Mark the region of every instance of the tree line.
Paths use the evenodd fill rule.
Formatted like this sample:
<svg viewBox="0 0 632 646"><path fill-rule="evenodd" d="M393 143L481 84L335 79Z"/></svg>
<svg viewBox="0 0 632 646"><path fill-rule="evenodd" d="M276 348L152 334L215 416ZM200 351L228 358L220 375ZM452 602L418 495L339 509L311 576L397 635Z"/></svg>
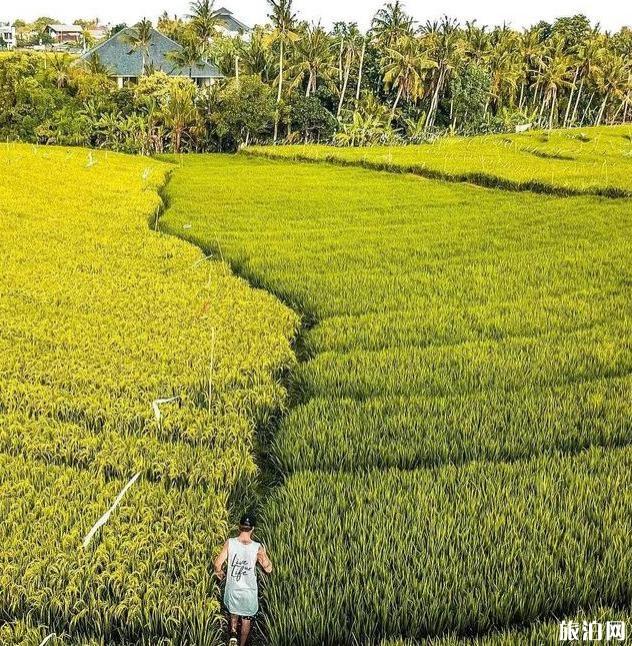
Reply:
<svg viewBox="0 0 632 646"><path fill-rule="evenodd" d="M193 67L207 60L216 64L226 79L208 88L197 88L190 79L169 77L148 67L136 85L117 89L96 56L83 67L66 55L5 54L0 60L0 135L30 141L101 146L132 152L227 150L253 142L331 141L341 145L420 142L444 133L472 134L508 130L523 124L545 128L625 123L632 119L632 30L626 27L615 33L604 32L581 14L517 31L506 25L490 28L469 21L463 25L448 17L418 25L399 0L387 4L376 13L366 34L354 23L336 23L331 30L300 20L291 0L269 0L268 24L255 27L247 38L225 35L217 29L223 19L211 0L194 0L187 17L160 16L156 28L182 45L172 58L183 67ZM145 19L126 32L130 48L147 51L152 23Z"/></svg>

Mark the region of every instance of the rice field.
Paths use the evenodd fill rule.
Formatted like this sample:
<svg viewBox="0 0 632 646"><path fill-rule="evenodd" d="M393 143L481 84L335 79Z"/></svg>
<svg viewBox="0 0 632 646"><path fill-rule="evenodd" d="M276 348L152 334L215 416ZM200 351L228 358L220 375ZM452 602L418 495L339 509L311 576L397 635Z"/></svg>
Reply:
<svg viewBox="0 0 632 646"><path fill-rule="evenodd" d="M219 638L222 619L217 585L208 566L239 512L234 500L259 476L253 453L258 429L284 408L287 395L280 376L296 362L291 346L298 322L296 315L265 292L254 290L221 262L204 258L198 248L153 231L162 205L159 194L172 168L165 163L102 152L11 144L0 147L0 390L0 642L30 644L53 632L63 637L52 643L101 644L215 644ZM83 538L134 474L141 473L112 516L84 550Z"/></svg>
<svg viewBox="0 0 632 646"><path fill-rule="evenodd" d="M627 199L522 193L428 180L410 173L379 173L369 169L240 155L236 158L193 156L179 159L168 189L171 203L160 227L227 261L237 273L279 297L302 316L302 328L290 388L292 406L272 438L271 455L279 483L266 502L264 536L278 569L265 588L264 624L271 644L379 643L384 639L439 643L508 643L557 642L557 617L597 616L601 608L611 608L614 620L630 608L631 462L629 407L631 363L630 309L632 209ZM572 171L554 176L554 185L586 188ZM618 179L627 181L625 158ZM296 150L279 148L273 152L282 156Z"/></svg>
<svg viewBox="0 0 632 646"><path fill-rule="evenodd" d="M571 195L576 194L599 194L613 197L632 196L632 129L629 125L591 127L569 130L543 131L464 138L454 137L441 138L431 144L404 146L377 146L365 148L342 148L312 145L302 146L256 147L248 150L253 154L302 160L323 161L362 166L373 169L414 173L431 178L467 182L512 190L524 190Z"/></svg>

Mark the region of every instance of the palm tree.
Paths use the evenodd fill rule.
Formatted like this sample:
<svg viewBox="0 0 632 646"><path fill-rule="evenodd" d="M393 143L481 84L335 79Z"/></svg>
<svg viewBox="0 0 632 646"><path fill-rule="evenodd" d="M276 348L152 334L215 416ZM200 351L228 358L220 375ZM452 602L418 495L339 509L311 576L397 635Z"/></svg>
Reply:
<svg viewBox="0 0 632 646"><path fill-rule="evenodd" d="M68 57L62 54L54 54L51 60L51 66L55 79L57 87L60 89L64 88L67 84L70 78L69 70L70 64Z"/></svg>
<svg viewBox="0 0 632 646"><path fill-rule="evenodd" d="M142 59L141 76L145 73L146 64L149 53L153 30L152 24L148 19L144 18L123 36L124 42L130 46L132 51L140 51Z"/></svg>
<svg viewBox="0 0 632 646"><path fill-rule="evenodd" d="M517 33L504 26L494 30L491 36L491 50L488 57L487 64L490 74L490 95L487 101L484 112L486 114L490 104L495 103L497 113L504 104L513 106L515 102L516 89L520 80L524 75L523 68L523 58L520 51L520 38Z"/></svg>
<svg viewBox="0 0 632 646"><path fill-rule="evenodd" d="M572 125L575 123L579 105L586 80L591 78L599 72L599 63L603 53L604 45L597 27L587 39L579 45L575 54L576 58L579 81L579 86L570 118L567 125ZM576 76L575 82L578 80Z"/></svg>
<svg viewBox="0 0 632 646"><path fill-rule="evenodd" d="M168 52L167 57L179 68L183 69L188 69L189 78L192 78L193 68L197 67L199 68L204 65L204 53L201 46L198 42L192 41L184 44L181 49Z"/></svg>
<svg viewBox="0 0 632 646"><path fill-rule="evenodd" d="M402 97L412 100L418 99L423 94L423 83L426 70L434 68L437 64L426 56L421 47L418 39L411 35L401 37L395 44L387 49L388 54L387 61L383 69L384 84L387 89L397 88L397 93L391 111L390 121L394 118L398 105Z"/></svg>
<svg viewBox="0 0 632 646"><path fill-rule="evenodd" d="M596 72L594 77L598 92L603 98L594 125L600 125L604 117L608 101L612 98L618 98L625 102L629 72L624 58L608 50L604 55L602 64Z"/></svg>
<svg viewBox="0 0 632 646"><path fill-rule="evenodd" d="M451 72L458 64L460 59L463 54L464 44L460 34L458 22L444 16L439 23L433 23L427 22L422 31L422 37L430 58L436 62L436 73L434 81L434 88L426 122L426 129L431 128L434 124L438 108L439 100Z"/></svg>
<svg viewBox="0 0 632 646"><path fill-rule="evenodd" d="M266 35L264 29L260 27L255 27L251 34L249 43L241 41L240 59L242 63L242 68L250 75L257 75L264 81L269 81L270 71L273 65L270 50L266 42Z"/></svg>
<svg viewBox="0 0 632 646"><path fill-rule="evenodd" d="M492 51L491 38L486 26L480 27L476 26L476 21L466 22L464 33L465 42L464 47L466 57L477 65L482 66L488 61Z"/></svg>
<svg viewBox="0 0 632 646"><path fill-rule="evenodd" d="M297 62L287 68L287 74L289 78L294 78L289 87L296 87L302 83L307 76L306 98L317 90L317 85L319 76L330 83L335 72L333 49L332 43L328 35L319 24L307 28L304 34L297 44L296 51Z"/></svg>
<svg viewBox="0 0 632 646"><path fill-rule="evenodd" d="M572 68L572 62L570 58L562 52L562 47L557 47L543 58L541 67L538 71L538 83L542 87L543 95L540 111L540 119L544 109L548 105L550 109L548 121L548 128L552 130L559 91L565 87L570 87L571 83L568 79L569 73Z"/></svg>
<svg viewBox="0 0 632 646"><path fill-rule="evenodd" d="M358 28L356 23L337 23L335 30L335 34L340 39L339 60L339 98L336 116L340 117L346 94L354 61L359 60L358 75L359 79L358 86L361 80L365 42ZM357 86L356 95L359 88Z"/></svg>
<svg viewBox="0 0 632 646"><path fill-rule="evenodd" d="M377 12L373 19L371 29L371 33L375 41L383 48L387 48L393 46L395 42L406 36L412 35L414 21L404 10L400 0L397 0L393 3L389 3Z"/></svg>
<svg viewBox="0 0 632 646"><path fill-rule="evenodd" d="M221 24L221 18L219 12L214 9L214 0L194 0L190 5L190 12L189 17L194 31L201 44L203 50L206 50L210 41L216 32L216 28Z"/></svg>
<svg viewBox="0 0 632 646"><path fill-rule="evenodd" d="M295 42L299 39L299 35L293 30L296 22L296 14L293 13L292 0L268 0L271 10L269 17L272 23L273 30L269 35L269 43L279 43L279 71L277 81L278 86L277 105L281 103L283 87L284 60L286 47ZM274 130L274 142L276 143L278 136L278 130L279 116L277 111Z"/></svg>
<svg viewBox="0 0 632 646"><path fill-rule="evenodd" d="M531 69L538 64L542 57L541 29L537 27L533 27L523 32L520 40L521 74L521 84L520 95L518 105L520 111L527 102L528 104L528 99L525 94L525 89L528 89L531 79Z"/></svg>
<svg viewBox="0 0 632 646"><path fill-rule="evenodd" d="M199 120L199 115L194 101L192 92L188 88L175 87L169 95L168 99L162 110L162 115L165 125L171 132L173 152L179 153L182 145L182 139L186 131L195 127Z"/></svg>

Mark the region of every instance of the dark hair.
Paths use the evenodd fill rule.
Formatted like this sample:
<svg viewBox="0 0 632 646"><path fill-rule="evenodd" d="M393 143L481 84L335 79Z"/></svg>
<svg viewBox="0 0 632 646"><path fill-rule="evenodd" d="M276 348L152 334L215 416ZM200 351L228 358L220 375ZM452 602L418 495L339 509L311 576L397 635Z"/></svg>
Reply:
<svg viewBox="0 0 632 646"><path fill-rule="evenodd" d="M255 519L253 515L246 513L241 518L239 523L239 527L240 531L251 531L255 526Z"/></svg>

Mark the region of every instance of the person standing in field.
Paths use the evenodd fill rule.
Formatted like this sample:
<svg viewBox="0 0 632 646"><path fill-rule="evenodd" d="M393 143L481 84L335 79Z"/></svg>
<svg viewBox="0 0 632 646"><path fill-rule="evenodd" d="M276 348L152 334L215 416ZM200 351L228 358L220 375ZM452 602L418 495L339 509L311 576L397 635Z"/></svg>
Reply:
<svg viewBox="0 0 632 646"><path fill-rule="evenodd" d="M272 570L272 565L266 553L265 547L251 538L256 524L251 515L245 514L241 519L239 525L239 536L227 540L214 564L215 574L220 581L226 576L224 603L230 614L230 637L229 646L237 646L238 625L241 620L241 646L245 646L249 636L253 619L258 611L258 591L256 565L260 565L266 574L270 574ZM227 562L227 570L225 574L223 567Z"/></svg>

